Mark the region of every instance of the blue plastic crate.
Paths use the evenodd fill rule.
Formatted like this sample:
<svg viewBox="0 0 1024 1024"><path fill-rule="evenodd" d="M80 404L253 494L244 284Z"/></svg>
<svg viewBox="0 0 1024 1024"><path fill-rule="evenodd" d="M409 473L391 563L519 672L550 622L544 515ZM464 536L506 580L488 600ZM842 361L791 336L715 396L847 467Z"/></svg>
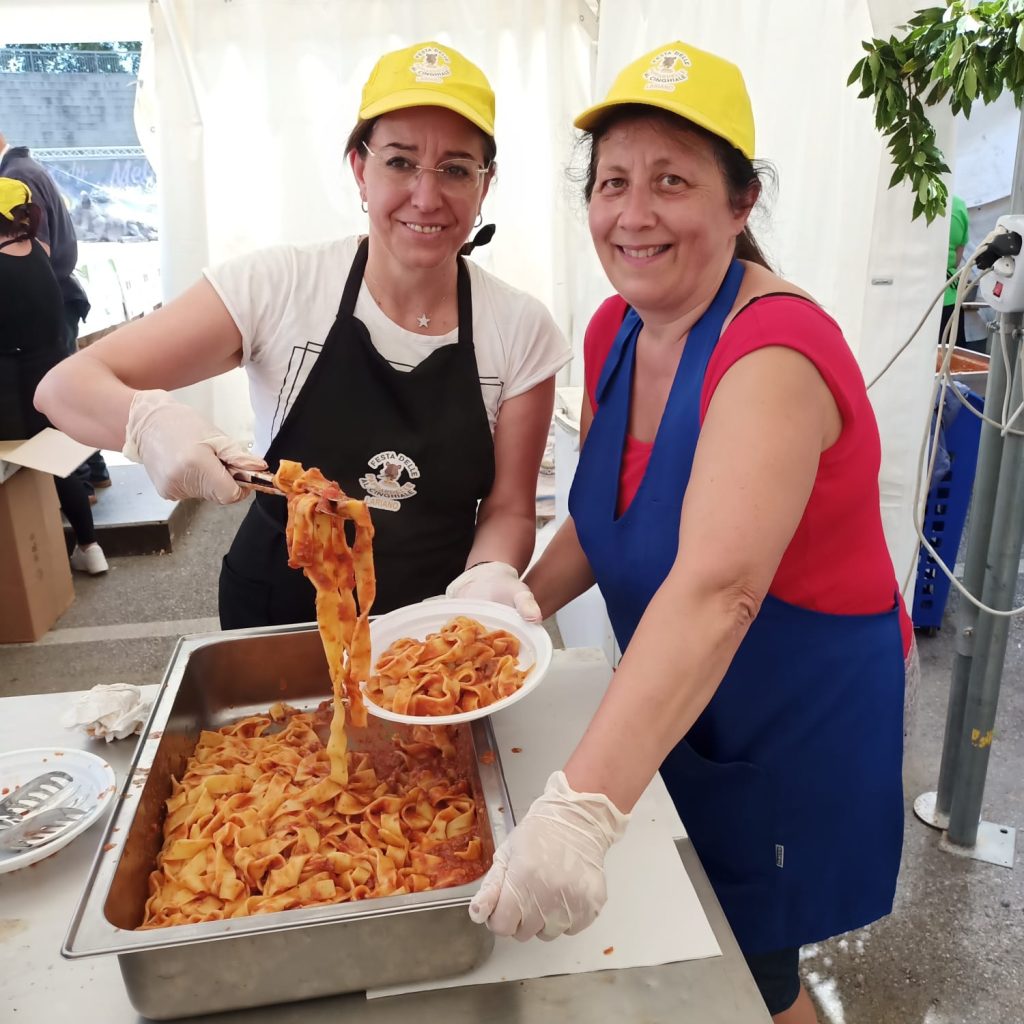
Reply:
<svg viewBox="0 0 1024 1024"><path fill-rule="evenodd" d="M962 408L945 433L945 441L950 460L950 468L942 479L934 483L927 497L923 523L923 534L948 567L953 568L957 556L971 498L976 469L982 420ZM937 629L941 624L951 584L928 551L921 547L912 611L913 625L917 628ZM971 390L966 397L975 409L983 411L984 398ZM958 401L954 396L948 395L946 401Z"/></svg>

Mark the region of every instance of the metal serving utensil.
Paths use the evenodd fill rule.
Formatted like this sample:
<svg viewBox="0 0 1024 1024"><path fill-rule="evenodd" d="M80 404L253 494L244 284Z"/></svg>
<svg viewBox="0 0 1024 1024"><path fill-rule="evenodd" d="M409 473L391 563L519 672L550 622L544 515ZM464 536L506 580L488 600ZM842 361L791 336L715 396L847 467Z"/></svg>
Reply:
<svg viewBox="0 0 1024 1024"><path fill-rule="evenodd" d="M31 815L19 823L0 831L0 852L21 852L39 847L56 839L88 813L85 809L68 806L51 808Z"/></svg>
<svg viewBox="0 0 1024 1024"><path fill-rule="evenodd" d="M0 801L0 831L18 824L28 817L65 802L71 803L77 794L74 779L69 773L57 770L51 770L36 777L16 789L9 795Z"/></svg>
<svg viewBox="0 0 1024 1024"><path fill-rule="evenodd" d="M285 497L285 492L275 485L272 474L243 470L231 470L232 479L249 489L278 496Z"/></svg>
<svg viewBox="0 0 1024 1024"><path fill-rule="evenodd" d="M232 478L242 486L252 490L281 497L287 497L287 493L274 484L273 474L253 471L230 469ZM337 511L337 498L322 499L330 506L332 511Z"/></svg>

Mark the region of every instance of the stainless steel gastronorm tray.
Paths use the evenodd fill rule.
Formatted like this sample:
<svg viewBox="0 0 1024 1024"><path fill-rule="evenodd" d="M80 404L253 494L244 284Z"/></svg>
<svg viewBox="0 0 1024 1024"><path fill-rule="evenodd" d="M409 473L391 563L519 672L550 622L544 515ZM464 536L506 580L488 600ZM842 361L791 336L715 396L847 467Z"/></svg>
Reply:
<svg viewBox="0 0 1024 1024"><path fill-rule="evenodd" d="M494 943L490 931L469 921L466 909L479 884L197 924L135 932L143 917L149 875L161 845L164 808L172 775L180 775L202 729L215 729L284 701L303 710L315 707L331 692L326 663L317 631L305 626L231 631L182 638L177 644L61 951L67 959L116 953L130 1000L142 1016L165 1019L299 1000L460 973L486 959ZM514 825L490 721L482 719L461 728L459 744L481 813L479 822L487 861ZM364 737L385 729L388 735L406 728L372 719ZM361 730L349 730L350 746L359 748Z"/></svg>

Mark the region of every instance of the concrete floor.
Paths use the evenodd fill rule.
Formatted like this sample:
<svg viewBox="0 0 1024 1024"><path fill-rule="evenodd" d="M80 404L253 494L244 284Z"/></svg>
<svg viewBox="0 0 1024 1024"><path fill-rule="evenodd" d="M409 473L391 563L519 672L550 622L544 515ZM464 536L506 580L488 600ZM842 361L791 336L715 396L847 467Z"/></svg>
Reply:
<svg viewBox="0 0 1024 1024"><path fill-rule="evenodd" d="M935 789L944 724L952 650L954 597L939 636L920 638L923 675L916 720L908 741L906 760L907 818L905 852L896 908L890 917L868 928L803 950L803 976L818 1005L821 1024L1024 1024L1024 841L1018 843L1015 871L955 857L938 849L939 833L918 822L911 809L914 796ZM107 577L75 577L76 601L41 643L0 647L0 695L79 690L101 682L158 683L178 634L216 628L216 582L221 557L245 509L203 505L171 555L113 558ZM1024 625L1017 619L1012 626L998 720L990 761L983 818L1015 827L1024 825L1024 650Z"/></svg>

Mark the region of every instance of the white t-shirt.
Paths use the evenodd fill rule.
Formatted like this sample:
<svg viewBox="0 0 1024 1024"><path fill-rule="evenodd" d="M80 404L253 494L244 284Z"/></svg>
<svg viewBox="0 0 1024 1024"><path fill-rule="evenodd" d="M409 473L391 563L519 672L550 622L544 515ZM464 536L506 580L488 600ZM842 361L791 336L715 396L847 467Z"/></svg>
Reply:
<svg viewBox="0 0 1024 1024"><path fill-rule="evenodd" d="M318 245L302 247L279 246L251 253L205 270L204 274L221 298L242 335L242 365L246 369L255 417L255 449L263 455L285 418L317 358L334 321L359 240L354 236ZM467 261L471 285L474 345L483 399L493 434L501 402L525 392L552 375L569 361L570 348L542 302L498 279L474 263ZM413 369L436 348L457 342L457 330L434 338L406 330L386 318L363 283L354 313L366 326L376 349L395 369Z"/></svg>

